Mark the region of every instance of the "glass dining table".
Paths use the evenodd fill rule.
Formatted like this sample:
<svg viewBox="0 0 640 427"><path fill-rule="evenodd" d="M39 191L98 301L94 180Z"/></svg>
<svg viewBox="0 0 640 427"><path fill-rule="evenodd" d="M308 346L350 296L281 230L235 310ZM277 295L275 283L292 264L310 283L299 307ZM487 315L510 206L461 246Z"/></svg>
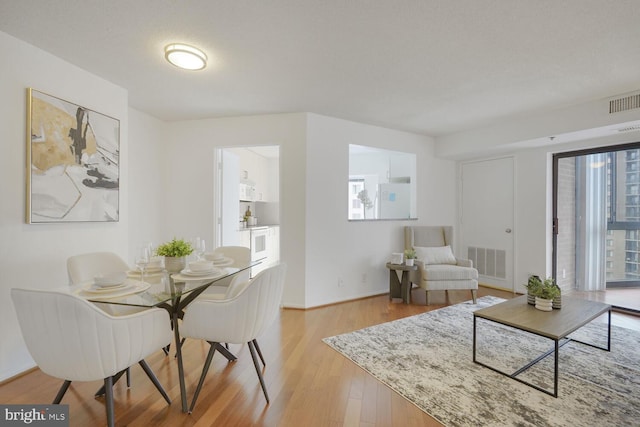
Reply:
<svg viewBox="0 0 640 427"><path fill-rule="evenodd" d="M253 261L244 265L232 267L215 268L212 273L200 275L188 275L181 273L169 275L168 280L163 280L163 273L155 274L145 274L145 282L139 281L139 275L131 274L122 288L109 290L96 288L93 283L81 283L70 288L71 292L103 307L112 312L118 312L117 307L123 308L127 307L148 308L156 307L165 309L169 313L174 334L181 396L182 412L188 412L186 391L179 325L179 320L183 317L185 308L196 298L210 287L227 281L232 277L259 264L261 261ZM218 344L216 349L231 362L237 358L223 346ZM114 383L119 378L120 374L114 379ZM168 348L164 352L168 354Z"/></svg>

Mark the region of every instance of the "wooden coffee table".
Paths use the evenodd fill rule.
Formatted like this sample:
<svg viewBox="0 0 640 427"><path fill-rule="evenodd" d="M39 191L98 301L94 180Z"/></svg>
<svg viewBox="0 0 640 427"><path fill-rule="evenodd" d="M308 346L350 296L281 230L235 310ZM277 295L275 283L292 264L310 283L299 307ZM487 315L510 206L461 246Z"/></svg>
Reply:
<svg viewBox="0 0 640 427"><path fill-rule="evenodd" d="M572 341L609 351L611 344L611 305L562 295L562 308L548 312L540 311L532 305L527 304L527 296L525 295L474 312L473 347L473 361L483 366L557 398L558 394L558 356L559 348ZM512 373L507 373L476 360L476 338L477 318L481 318L554 340L554 346L548 351ZM516 377L521 373L552 353L554 354L554 388L552 392ZM570 334L605 313L608 313L608 332L606 348L566 337Z"/></svg>

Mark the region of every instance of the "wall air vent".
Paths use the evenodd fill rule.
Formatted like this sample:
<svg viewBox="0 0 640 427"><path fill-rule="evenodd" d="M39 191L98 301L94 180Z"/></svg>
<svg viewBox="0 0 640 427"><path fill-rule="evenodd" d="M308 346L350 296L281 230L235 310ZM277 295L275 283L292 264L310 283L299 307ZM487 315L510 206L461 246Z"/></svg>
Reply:
<svg viewBox="0 0 640 427"><path fill-rule="evenodd" d="M609 113L611 114L615 113L629 110L637 108L640 108L640 94L638 94L629 96L612 100L609 103Z"/></svg>

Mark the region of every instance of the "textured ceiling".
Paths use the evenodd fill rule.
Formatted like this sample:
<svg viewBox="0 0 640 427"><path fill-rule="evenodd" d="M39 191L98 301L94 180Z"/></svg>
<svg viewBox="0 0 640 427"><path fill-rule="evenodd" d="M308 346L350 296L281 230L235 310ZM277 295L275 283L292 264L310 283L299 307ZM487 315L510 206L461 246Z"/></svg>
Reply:
<svg viewBox="0 0 640 427"><path fill-rule="evenodd" d="M130 106L163 120L173 120L303 111L436 136L486 126L506 119L586 102L640 89L640 0L252 0L63 0L0 0L0 30L38 47L128 90ZM184 42L201 47L211 59L208 69L196 72L182 71L165 62L162 47L171 42Z"/></svg>

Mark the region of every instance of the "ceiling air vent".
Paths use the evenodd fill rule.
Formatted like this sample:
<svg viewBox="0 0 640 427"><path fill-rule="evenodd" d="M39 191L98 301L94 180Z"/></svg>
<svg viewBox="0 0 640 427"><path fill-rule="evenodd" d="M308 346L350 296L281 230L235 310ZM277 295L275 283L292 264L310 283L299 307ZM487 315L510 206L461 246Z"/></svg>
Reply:
<svg viewBox="0 0 640 427"><path fill-rule="evenodd" d="M609 112L610 114L629 110L637 108L640 108L640 94L639 94L629 96L613 100L610 101Z"/></svg>
<svg viewBox="0 0 640 427"><path fill-rule="evenodd" d="M640 125L636 125L634 126L630 126L618 129L616 130L619 132L629 132L640 131Z"/></svg>

